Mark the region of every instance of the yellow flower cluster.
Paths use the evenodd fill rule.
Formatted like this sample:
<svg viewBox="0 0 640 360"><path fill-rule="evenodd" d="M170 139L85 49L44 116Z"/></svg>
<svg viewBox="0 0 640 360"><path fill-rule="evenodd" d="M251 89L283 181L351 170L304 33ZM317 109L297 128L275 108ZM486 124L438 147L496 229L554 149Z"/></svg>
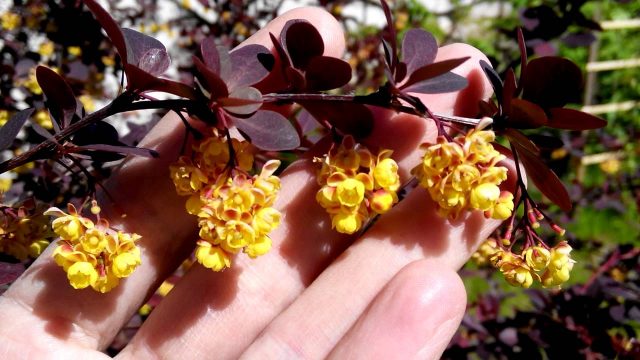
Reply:
<svg viewBox="0 0 640 360"><path fill-rule="evenodd" d="M33 207L22 206L18 208L15 208L3 205L0 209L0 252L11 256L21 261L39 256L48 245L53 235L50 229L48 217L44 216L41 211Z"/></svg>
<svg viewBox="0 0 640 360"><path fill-rule="evenodd" d="M471 256L471 260L479 266L483 266L491 264L491 259L495 252L499 250L497 241L493 238L488 238L490 239L485 240Z"/></svg>
<svg viewBox="0 0 640 360"><path fill-rule="evenodd" d="M519 256L507 250L497 249L491 257L491 263L502 272L505 278L511 285L529 288L535 280L539 282L545 287L552 287L561 285L570 278L570 272L575 262L569 256L572 249L565 240L557 244L554 248L548 249L542 246L534 246L526 248Z"/></svg>
<svg viewBox="0 0 640 360"><path fill-rule="evenodd" d="M198 217L200 239L195 254L196 260L207 268L217 271L230 267L232 255L242 251L252 258L265 254L271 247L271 241L268 234L279 225L281 214L273 207L280 185L280 179L273 175L279 166L281 161L272 160L265 163L260 174L251 176L247 173L253 166L254 159L251 144L233 139L230 147L226 139L215 131L212 136L194 145L194 153L192 158L182 157L169 168L178 194L190 196L186 203L187 212Z"/></svg>
<svg viewBox="0 0 640 360"><path fill-rule="evenodd" d="M397 192L400 186L397 163L391 158L392 150L382 150L376 157L364 146L356 143L351 136L346 136L338 147L333 146L324 158L316 158L315 161L322 164L317 177L318 183L322 186L316 195L317 202L330 214L332 221L332 227L341 233L352 234L360 229L364 221L368 219L374 214L384 214L398 201Z"/></svg>
<svg viewBox="0 0 640 360"><path fill-rule="evenodd" d="M0 24L3 30L13 30L17 28L21 25L21 15L13 12L8 11L0 15Z"/></svg>
<svg viewBox="0 0 640 360"><path fill-rule="evenodd" d="M128 277L141 263L140 252L135 242L142 237L134 233L127 233L111 229L107 221L99 216L100 209L94 201L91 212L98 217L96 223L89 219L80 215L72 204L68 205L68 214L53 206L44 214L57 217L52 223L53 230L60 238L53 253L53 257L56 263L63 268L72 287L76 289L82 289L90 286L96 291L105 293L117 286L121 278Z"/></svg>
<svg viewBox="0 0 640 360"><path fill-rule="evenodd" d="M496 139L493 131L477 128L470 131L465 135L456 137L452 142L442 136L438 137L436 145L423 144L425 152L422 162L412 170L422 187L427 189L431 197L438 205L439 212L442 216L454 220L466 209L484 211L484 217L503 220L508 218L514 209L513 196L510 192L500 190L498 186L507 178L507 168L495 165L506 157L495 150L491 143Z"/></svg>

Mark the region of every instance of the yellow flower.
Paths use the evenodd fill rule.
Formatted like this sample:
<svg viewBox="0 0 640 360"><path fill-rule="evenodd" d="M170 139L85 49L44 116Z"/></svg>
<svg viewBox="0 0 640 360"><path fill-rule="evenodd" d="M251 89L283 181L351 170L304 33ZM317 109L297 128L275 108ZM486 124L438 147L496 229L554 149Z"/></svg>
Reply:
<svg viewBox="0 0 640 360"><path fill-rule="evenodd" d="M33 242L29 245L29 255L31 258L35 258L39 256L49 244L51 242L41 239L43 240L37 240Z"/></svg>
<svg viewBox="0 0 640 360"><path fill-rule="evenodd" d="M196 166L192 162L189 158L183 156L179 158L178 162L170 166L171 177L174 183L178 195L190 195L200 190L208 181L208 177Z"/></svg>
<svg viewBox="0 0 640 360"><path fill-rule="evenodd" d="M540 271L545 269L551 260L551 256L550 251L540 246L534 246L526 249L523 255L529 267L530 267L535 271Z"/></svg>
<svg viewBox="0 0 640 360"><path fill-rule="evenodd" d="M505 220L509 218L512 214L514 209L513 197L512 193L506 191L502 191L500 196L497 201L493 206L493 207L485 211L485 217L500 220Z"/></svg>
<svg viewBox="0 0 640 360"><path fill-rule="evenodd" d="M8 111L0 109L0 126L4 126L8 121L10 119L10 115Z"/></svg>
<svg viewBox="0 0 640 360"><path fill-rule="evenodd" d="M220 248L213 246L209 243L205 241L199 241L195 254L197 261L207 268L209 268L215 271L220 271L226 268L230 267L231 263L230 259L226 252Z"/></svg>
<svg viewBox="0 0 640 360"><path fill-rule="evenodd" d="M471 191L470 198L470 204L472 208L484 211L488 210L494 206L500 195L500 189L495 184L491 183L485 183L477 186Z"/></svg>
<svg viewBox="0 0 640 360"><path fill-rule="evenodd" d="M116 255L114 259L112 265L112 272L116 277L121 278L128 277L136 268L141 262L140 260L140 256L130 252L127 252Z"/></svg>
<svg viewBox="0 0 640 360"><path fill-rule="evenodd" d="M565 240L557 244L550 252L550 260L547 269L542 276L542 283L544 287L549 287L558 286L569 280L571 271L575 262L575 261L570 258L570 253L572 249Z"/></svg>
<svg viewBox="0 0 640 360"><path fill-rule="evenodd" d="M352 207L357 206L364 200L364 195L365 189L363 183L357 180L353 179L346 179L339 184L336 189L337 198L340 203L344 206Z"/></svg>
<svg viewBox="0 0 640 360"><path fill-rule="evenodd" d="M251 244L244 248L244 251L249 257L254 258L266 254L271 248L272 244L271 240L268 236L264 235L258 238L257 238L255 242Z"/></svg>
<svg viewBox="0 0 640 360"><path fill-rule="evenodd" d="M481 266L489 264L491 258L498 250L498 246L497 241L493 238L489 238L481 244L477 250L472 254L471 258L476 264Z"/></svg>
<svg viewBox="0 0 640 360"><path fill-rule="evenodd" d="M13 30L17 28L21 25L21 17L19 14L8 11L0 15L0 22L4 30Z"/></svg>
<svg viewBox="0 0 640 360"><path fill-rule="evenodd" d="M68 268L67 272L67 276L72 287L76 289L82 289L96 283L98 279L98 274L96 270L93 265L87 262L76 262Z"/></svg>
<svg viewBox="0 0 640 360"><path fill-rule="evenodd" d="M53 53L55 49L54 43L50 41L44 41L39 45L38 52L41 56L46 57L50 57Z"/></svg>
<svg viewBox="0 0 640 360"><path fill-rule="evenodd" d="M389 191L381 189L374 192L371 198L371 203L370 205L372 210L379 214L383 214L390 210L394 203L398 202L397 194L393 191Z"/></svg>
<svg viewBox="0 0 640 360"><path fill-rule="evenodd" d="M91 283L92 288L96 291L103 293L109 292L119 284L119 278L109 271L100 276L99 276L97 280Z"/></svg>
<svg viewBox="0 0 640 360"><path fill-rule="evenodd" d="M38 110L34 115L33 118L37 124L48 130L53 129L53 124L50 116L49 115L48 111L41 109L42 110Z"/></svg>
<svg viewBox="0 0 640 360"><path fill-rule="evenodd" d="M352 234L359 230L362 224L362 220L358 213L351 213L339 212L332 217L332 225L338 232L346 234Z"/></svg>
<svg viewBox="0 0 640 360"><path fill-rule="evenodd" d="M88 253L95 255L99 255L107 246L107 235L103 231L96 228L89 229L78 239L81 245L83 250Z"/></svg>

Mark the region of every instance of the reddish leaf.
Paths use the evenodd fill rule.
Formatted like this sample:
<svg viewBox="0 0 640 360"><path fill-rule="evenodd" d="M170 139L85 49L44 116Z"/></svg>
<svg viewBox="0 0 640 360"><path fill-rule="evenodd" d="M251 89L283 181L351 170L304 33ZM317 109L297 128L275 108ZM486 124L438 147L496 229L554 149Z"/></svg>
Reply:
<svg viewBox="0 0 640 360"><path fill-rule="evenodd" d="M232 117L235 126L250 138L252 144L263 150L272 151L290 150L299 147L300 140L297 132L289 120L277 112L262 110L257 112L252 116L245 119Z"/></svg>
<svg viewBox="0 0 640 360"><path fill-rule="evenodd" d="M227 86L223 80L215 73L211 70L198 58L194 56L193 59L194 65L196 66L198 78L202 81L207 90L211 93L211 98L215 99L219 98L223 98L228 96L228 91Z"/></svg>
<svg viewBox="0 0 640 360"><path fill-rule="evenodd" d="M125 38L120 27L104 8L103 8L94 0L82 0L90 10L105 31L108 37L116 48L117 51L123 63L127 63L127 54Z"/></svg>
<svg viewBox="0 0 640 360"><path fill-rule="evenodd" d="M182 97L190 99L196 99L196 93L194 89L185 84L166 79L158 78L132 65L128 64L125 67L125 71L128 76L127 78L128 82L127 87L128 89L140 92L151 91L158 91L170 93Z"/></svg>
<svg viewBox="0 0 640 360"><path fill-rule="evenodd" d="M395 23L392 19L392 14L391 10L388 5L386 0L382 0L380 1L386 20L387 24L386 28L388 32L385 40L383 37L383 46L385 47L385 51L388 64L392 73L396 72L396 67L398 62L397 41L397 36L395 27Z"/></svg>
<svg viewBox="0 0 640 360"><path fill-rule="evenodd" d="M465 57L461 58L450 59L426 65L411 73L407 82L400 87L402 89L419 82L432 78L436 77L445 73L455 68L470 58L471 57Z"/></svg>
<svg viewBox="0 0 640 360"><path fill-rule="evenodd" d="M287 51L292 62L296 68L304 70L311 59L316 56L321 56L324 52L324 45L322 37L316 28L310 23L305 20L297 19L287 21L281 33L281 42Z"/></svg>
<svg viewBox="0 0 640 360"><path fill-rule="evenodd" d="M521 84L523 88L523 98L539 105L545 109L556 107L561 107L570 102L579 102L580 100L582 81L582 74L580 68L569 60L558 57L548 56L534 59L528 63L521 79Z"/></svg>
<svg viewBox="0 0 640 360"><path fill-rule="evenodd" d="M352 74L352 70L349 64L342 60L333 57L323 56L319 56L311 59L308 64L305 74L305 78L307 83L307 88L317 91L329 90L341 87L350 81ZM326 73L328 69L330 69L330 73Z"/></svg>
<svg viewBox="0 0 640 360"><path fill-rule="evenodd" d="M281 62L282 67L285 68L291 65L291 60L289 56L280 41L271 33L269 33L269 35L275 50L278 55Z"/></svg>
<svg viewBox="0 0 640 360"><path fill-rule="evenodd" d="M566 189L555 173L544 163L538 155L530 152L518 142L513 143L519 157L527 172L528 176L536 186L547 198L560 207L563 211L567 211L571 210L572 204Z"/></svg>
<svg viewBox="0 0 640 360"><path fill-rule="evenodd" d="M402 62L398 62L396 68L395 77L394 75L394 80L396 83L400 82L406 77L407 73L407 67L406 63Z"/></svg>
<svg viewBox="0 0 640 360"><path fill-rule="evenodd" d="M521 78L522 80L522 76L526 70L527 64L527 58L526 45L522 28L518 27L517 32L518 45L519 47L521 58L521 66L520 70ZM523 86L520 83L519 86Z"/></svg>
<svg viewBox="0 0 640 360"><path fill-rule="evenodd" d="M515 76L513 69L509 68L507 71L503 85L503 90L502 99L503 113L509 114L511 110L511 100L514 98L517 86Z"/></svg>
<svg viewBox="0 0 640 360"><path fill-rule="evenodd" d="M47 105L53 118L58 124L62 128L66 127L70 123L77 108L77 102L72 89L64 79L64 78L54 71L44 66L38 66L36 69L36 78L47 100Z"/></svg>
<svg viewBox="0 0 640 360"><path fill-rule="evenodd" d="M536 145L525 135L521 132L515 129L507 128L504 132L505 136L515 145L522 147L533 154L539 157L540 151Z"/></svg>
<svg viewBox="0 0 640 360"><path fill-rule="evenodd" d="M561 108L552 108L550 111L550 118L547 126L558 129L577 130L587 130L605 127L608 123L603 119L598 117L578 110Z"/></svg>
<svg viewBox="0 0 640 360"><path fill-rule="evenodd" d="M26 121L31 116L35 109L30 107L29 109L23 110L16 113L8 120L6 124L0 127L0 150L4 150L10 147L21 129Z"/></svg>
<svg viewBox="0 0 640 360"><path fill-rule="evenodd" d="M262 80L269 74L269 70L264 65L265 56L274 59L268 49L263 46L255 44L251 44L232 51L229 55L231 60L232 68L231 74L226 80L228 86L231 91L236 88L250 86L256 84Z"/></svg>
<svg viewBox="0 0 640 360"><path fill-rule="evenodd" d="M125 40L127 52L127 59L126 63L134 65L144 71L154 75L161 75L167 70L170 65L170 58L164 45L159 41L152 37L131 29L125 28L121 30Z"/></svg>
<svg viewBox="0 0 640 360"><path fill-rule="evenodd" d="M451 92L460 91L468 86L468 80L464 77L451 72L447 72L439 76L416 83L404 89L405 92L411 92L427 94L434 94Z"/></svg>
<svg viewBox="0 0 640 360"><path fill-rule="evenodd" d="M545 111L537 105L528 101L516 98L511 100L510 105L510 111L508 114L508 127L527 129L528 128L539 128L537 127L548 125L548 121Z"/></svg>
<svg viewBox="0 0 640 360"><path fill-rule="evenodd" d="M407 65L407 69L408 73L412 73L418 69L431 63L435 60L438 49L438 46L436 40L433 35L426 31L421 29L410 29L405 33L402 44L402 59Z"/></svg>

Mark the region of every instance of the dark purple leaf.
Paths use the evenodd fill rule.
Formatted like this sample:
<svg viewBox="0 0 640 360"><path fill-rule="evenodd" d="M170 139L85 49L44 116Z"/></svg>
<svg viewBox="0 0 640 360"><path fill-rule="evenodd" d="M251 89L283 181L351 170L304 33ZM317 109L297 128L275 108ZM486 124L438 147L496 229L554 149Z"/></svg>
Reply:
<svg viewBox="0 0 640 360"><path fill-rule="evenodd" d="M46 139L50 139L53 138L53 135L46 129L41 126L37 123L33 122L31 125L32 129L39 135Z"/></svg>
<svg viewBox="0 0 640 360"><path fill-rule="evenodd" d="M509 114L511 109L511 103L512 99L516 96L516 91L517 85L514 72L510 67L507 71L503 85L503 95L502 99L503 113Z"/></svg>
<svg viewBox="0 0 640 360"><path fill-rule="evenodd" d="M539 128L537 127L548 125L548 120L546 114L542 108L535 104L525 100L516 98L511 100L510 105L510 111L508 115L508 123L509 127L524 129L531 128Z"/></svg>
<svg viewBox="0 0 640 360"><path fill-rule="evenodd" d="M406 63L402 62L398 62L396 68L395 76L394 80L396 83L400 82L406 77L407 73L407 67Z"/></svg>
<svg viewBox="0 0 640 360"><path fill-rule="evenodd" d="M460 91L468 86L468 80L464 77L451 72L447 72L439 76L416 83L404 89L405 92L411 92L427 94L434 94L451 92Z"/></svg>
<svg viewBox="0 0 640 360"><path fill-rule="evenodd" d="M78 145L77 149L87 153L95 160L96 158L93 152L112 153L125 155L129 155L140 156L150 158L155 158L159 157L159 153L157 151L149 149L131 146L123 145L94 144L93 145L79 146ZM115 160L122 157L116 156Z"/></svg>
<svg viewBox="0 0 640 360"><path fill-rule="evenodd" d="M525 71L527 64L528 59L527 58L526 45L523 32L521 28L517 28L517 34L518 44L520 52L521 64L520 73L522 78L522 75Z"/></svg>
<svg viewBox="0 0 640 360"><path fill-rule="evenodd" d="M299 69L305 69L310 59L316 56L321 56L324 52L324 45L322 37L316 28L310 23L305 20L298 19L294 20L289 20L285 25L281 33L281 42L285 47L294 66Z"/></svg>
<svg viewBox="0 0 640 360"><path fill-rule="evenodd" d="M510 142L523 148L530 153L534 154L539 157L540 151L536 145L525 135L520 131L513 129L509 128L505 130L505 135L510 141Z"/></svg>
<svg viewBox="0 0 640 360"><path fill-rule="evenodd" d="M408 73L412 73L423 66L430 64L435 60L438 49L438 45L433 35L426 31L421 29L410 29L405 33L402 45L402 59L407 65Z"/></svg>
<svg viewBox="0 0 640 360"><path fill-rule="evenodd" d="M211 70L198 58L194 56L193 59L194 65L196 66L197 72L198 77L207 90L211 93L211 98L214 99L226 97L228 96L228 90L225 82L215 73Z"/></svg>
<svg viewBox="0 0 640 360"><path fill-rule="evenodd" d="M170 59L165 47L160 41L152 37L131 29L123 28L122 32L124 36L127 50L127 63L137 66L140 69L153 75L160 75L166 71L170 64Z"/></svg>
<svg viewBox="0 0 640 360"><path fill-rule="evenodd" d="M387 0L382 0L380 1L387 23L386 31L387 29L386 39L383 38L383 45L389 49L384 52L388 52L387 59L391 72L394 73L398 62L397 39L397 35L395 27L395 24L392 19L392 13L386 1Z"/></svg>
<svg viewBox="0 0 640 360"><path fill-rule="evenodd" d="M270 38L278 56L281 62L282 67L285 68L291 65L291 61L287 52L284 48L281 42L271 33L269 33Z"/></svg>
<svg viewBox="0 0 640 360"><path fill-rule="evenodd" d="M13 143L20 130L24 124L34 111L33 107L28 109L23 110L16 113L9 119L5 125L0 128L0 150L4 150L9 148Z"/></svg>
<svg viewBox="0 0 640 360"><path fill-rule="evenodd" d="M370 134L373 128L373 116L370 110L364 105L356 103L325 101L301 101L300 105L304 107L318 122L325 124L329 123L345 134L350 134L357 138L363 138Z"/></svg>
<svg viewBox="0 0 640 360"><path fill-rule="evenodd" d="M106 10L99 5L95 0L82 0L90 10L105 31L108 37L116 48L117 51L123 63L127 63L127 52L125 39L121 29L119 26Z"/></svg>
<svg viewBox="0 0 640 360"><path fill-rule="evenodd" d="M557 205L564 211L569 211L572 206L571 201L565 187L554 172L547 166L537 154L531 152L526 148L522 146L520 142L512 142L522 163L526 170L528 176L539 190L550 200Z"/></svg>
<svg viewBox="0 0 640 360"><path fill-rule="evenodd" d="M528 63L521 80L523 91L523 98L539 105L545 109L556 107L561 107L570 102L579 102L581 93L582 79L581 69L569 60L558 57L543 57L534 59Z"/></svg>
<svg viewBox="0 0 640 360"><path fill-rule="evenodd" d="M503 84L501 79L497 72L493 68L490 64L483 60L479 61L481 67L491 84L498 100L502 102L503 96Z"/></svg>
<svg viewBox="0 0 640 360"><path fill-rule="evenodd" d="M44 66L38 66L36 69L36 78L47 100L47 105L53 118L58 124L62 128L66 127L70 123L77 108L77 102L72 89L64 79L64 78L54 71Z"/></svg>
<svg viewBox="0 0 640 360"><path fill-rule="evenodd" d="M350 81L352 74L352 70L349 64L342 60L333 57L323 56L318 56L311 59L308 64L305 74L305 78L307 83L307 88L317 91L329 90L341 87Z"/></svg>
<svg viewBox="0 0 640 360"><path fill-rule="evenodd" d="M3 285L14 282L25 270L24 264L20 263L14 263L0 262L0 285Z"/></svg>
<svg viewBox="0 0 640 360"><path fill-rule="evenodd" d="M552 108L550 111L550 117L547 126L558 129L577 130L588 130L601 128L606 126L607 122L603 119L598 117L578 110L561 108Z"/></svg>
<svg viewBox="0 0 640 360"><path fill-rule="evenodd" d="M257 112L252 116L245 119L233 117L233 123L239 130L250 138L252 144L263 150L272 151L290 150L299 147L300 140L297 132L289 120L277 112L263 110Z"/></svg>
<svg viewBox="0 0 640 360"><path fill-rule="evenodd" d="M74 135L72 141L74 145L79 146L98 144L120 145L118 131L110 124L104 121L100 121L84 127L77 131Z"/></svg>
<svg viewBox="0 0 640 360"><path fill-rule="evenodd" d="M265 78L270 72L264 65L260 58L270 57L273 58L268 49L263 46L255 44L251 44L232 51L229 55L231 60L232 68L231 75L226 80L228 86L231 91L236 88L250 86L256 84Z"/></svg>
<svg viewBox="0 0 640 360"><path fill-rule="evenodd" d="M470 58L471 57L464 57L460 58L450 59L426 65L418 69L409 75L409 79L401 87L401 89L422 81L439 76L455 68Z"/></svg>
<svg viewBox="0 0 640 360"><path fill-rule="evenodd" d="M291 67L287 67L285 70L285 76L288 83L289 87L295 90L301 90L307 88L306 83L304 75L300 71L295 68Z"/></svg>
<svg viewBox="0 0 640 360"><path fill-rule="evenodd" d="M216 74L220 75L220 59L218 51L217 46L213 37L206 37L201 43L201 50L202 58L207 67Z"/></svg>

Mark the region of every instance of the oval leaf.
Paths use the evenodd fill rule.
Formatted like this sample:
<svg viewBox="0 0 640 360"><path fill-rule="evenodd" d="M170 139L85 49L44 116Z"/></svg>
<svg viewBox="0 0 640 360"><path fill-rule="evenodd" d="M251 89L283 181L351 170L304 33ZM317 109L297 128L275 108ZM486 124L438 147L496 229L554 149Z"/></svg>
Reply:
<svg viewBox="0 0 640 360"><path fill-rule="evenodd" d="M228 97L228 89L226 83L215 73L211 70L198 58L194 56L193 59L194 65L196 66L197 72L196 74L206 88L211 94L211 97L214 99Z"/></svg>
<svg viewBox="0 0 640 360"><path fill-rule="evenodd" d="M440 62L429 64L422 67L411 73L407 82L400 87L402 89L422 81L439 76L455 68L470 58L471 57L464 57L462 58L458 58L445 60Z"/></svg>
<svg viewBox="0 0 640 360"><path fill-rule="evenodd" d="M316 56L321 56L324 52L324 45L322 37L316 28L306 20L296 19L294 20L289 20L285 25L281 33L281 42L286 50L294 66L299 69L305 70L310 59Z"/></svg>
<svg viewBox="0 0 640 360"><path fill-rule="evenodd" d="M0 128L0 150L4 150L9 148L13 143L20 130L24 124L34 111L34 108L28 108L30 109L23 110L16 113L9 119L5 125Z"/></svg>
<svg viewBox="0 0 640 360"><path fill-rule="evenodd" d="M561 108L552 108L550 111L550 118L547 126L558 129L577 130L587 130L605 127L608 123L603 119L598 117L578 110Z"/></svg>
<svg viewBox="0 0 640 360"><path fill-rule="evenodd" d="M511 100L510 105L510 113L508 114L508 127L527 129L528 128L537 128L548 124L548 120L546 114L540 106L525 100L516 98Z"/></svg>
<svg viewBox="0 0 640 360"><path fill-rule="evenodd" d="M46 67L39 65L36 69L36 78L47 100L47 106L53 118L58 124L62 128L66 127L70 123L77 108L77 101L71 88L61 75Z"/></svg>
<svg viewBox="0 0 640 360"><path fill-rule="evenodd" d="M143 70L153 75L159 75L165 72L168 68L170 64L170 58L164 45L159 41L152 37L131 29L125 28L121 30L124 36L127 50L127 63L132 64Z"/></svg>
<svg viewBox="0 0 640 360"><path fill-rule="evenodd" d="M503 100L503 83L499 75L493 68L490 64L483 60L480 60L479 62L482 69L492 86L495 94L499 102Z"/></svg>
<svg viewBox="0 0 640 360"><path fill-rule="evenodd" d="M229 94L229 98L223 100L233 100L237 99L242 100L248 100L249 102L239 105L228 105L224 106L225 110L238 115L249 115L257 111L262 105L262 95L260 91L255 88L251 87L246 87L244 88L236 89Z"/></svg>
<svg viewBox="0 0 640 360"><path fill-rule="evenodd" d="M530 61L522 75L521 84L523 88L523 99L530 101L539 105L545 109L556 107L561 107L570 102L579 102L581 93L582 81L582 74L580 68L568 59L557 57L549 56L534 59Z"/></svg>
<svg viewBox="0 0 640 360"><path fill-rule="evenodd" d="M305 108L317 121L323 124L328 123L335 127L345 134L350 134L357 138L363 138L370 134L373 128L373 116L369 108L359 103L354 103L334 101L300 101L299 104Z"/></svg>
<svg viewBox="0 0 640 360"><path fill-rule="evenodd" d="M252 116L246 119L238 118L232 118L236 127L250 138L252 144L263 150L272 151L290 150L299 147L300 141L298 134L292 124L283 116L277 112L261 110L257 112Z"/></svg>
<svg viewBox="0 0 640 360"><path fill-rule="evenodd" d="M428 94L435 94L459 91L467 87L468 85L468 80L464 77L451 72L447 72L439 76L416 83L404 89L404 91L409 92Z"/></svg>
<svg viewBox="0 0 640 360"><path fill-rule="evenodd" d="M125 64L125 71L128 77L127 80L128 81L127 88L131 90L135 90L139 92L150 91L159 91L168 93L190 99L196 99L196 93L194 89L185 84L166 79L158 78L130 64Z"/></svg>
<svg viewBox="0 0 640 360"><path fill-rule="evenodd" d="M269 58L273 59L273 57L267 48L263 46L255 44L251 44L240 48L231 52L230 57L232 68L231 75L226 79L228 86L231 90L242 87L249 86L256 84L262 80L269 74L269 70L265 66L265 59Z"/></svg>
<svg viewBox="0 0 640 360"><path fill-rule="evenodd" d="M324 56L319 56L311 59L308 64L307 69L304 75L306 80L306 84L307 88L316 91L321 91L335 89L343 86L351 80L352 74L352 70L349 64L343 60L332 57ZM330 68L330 72L326 71Z"/></svg>
<svg viewBox="0 0 640 360"><path fill-rule="evenodd" d="M435 60L438 49L437 41L432 34L422 29L410 29L405 33L402 44L402 59L407 65L407 70L409 74L424 66L430 64Z"/></svg>
<svg viewBox="0 0 640 360"><path fill-rule="evenodd" d="M220 59L215 41L213 37L206 37L201 43L201 50L202 58L207 67L215 73L220 75Z"/></svg>

